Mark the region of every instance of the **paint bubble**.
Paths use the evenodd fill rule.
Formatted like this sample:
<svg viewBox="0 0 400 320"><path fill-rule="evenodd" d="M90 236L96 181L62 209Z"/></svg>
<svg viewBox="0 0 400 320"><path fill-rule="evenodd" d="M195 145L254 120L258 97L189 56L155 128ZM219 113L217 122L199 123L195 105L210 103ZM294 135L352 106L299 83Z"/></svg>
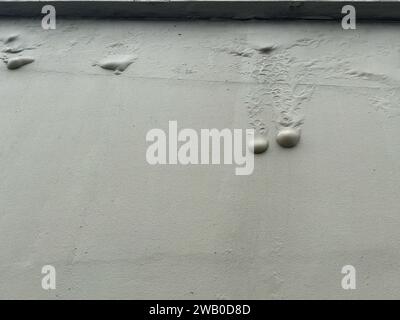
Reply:
<svg viewBox="0 0 400 320"><path fill-rule="evenodd" d="M4 61L6 64L8 69L12 70L17 69L25 65L33 62L34 60L34 59L30 57L18 56L20 57L16 57L8 59Z"/></svg>
<svg viewBox="0 0 400 320"><path fill-rule="evenodd" d="M273 44L268 44L266 45L261 47L257 47L256 50L261 53L263 54L267 54L272 52L273 51L277 48L277 46Z"/></svg>
<svg viewBox="0 0 400 320"><path fill-rule="evenodd" d="M15 47L6 47L6 48L2 50L2 52L7 53L9 53L14 54L19 53L25 50L33 50L37 48L35 47L24 47L19 46Z"/></svg>
<svg viewBox="0 0 400 320"><path fill-rule="evenodd" d="M7 36L1 39L5 44L12 42L18 39L19 38L19 34L14 34Z"/></svg>
<svg viewBox="0 0 400 320"><path fill-rule="evenodd" d="M277 142L280 146L285 148L289 148L293 147L297 145L300 139L300 130L295 128L284 128L279 131L276 137Z"/></svg>
<svg viewBox="0 0 400 320"><path fill-rule="evenodd" d="M19 53L23 51L24 49L19 47L15 48L10 47L7 47L1 51L5 53L10 53L14 54L15 53Z"/></svg>
<svg viewBox="0 0 400 320"><path fill-rule="evenodd" d="M100 66L101 68L114 71L119 74L125 70L128 66L134 62L136 58L134 56L128 55L123 55L121 56L111 56L104 59L93 65L96 66Z"/></svg>
<svg viewBox="0 0 400 320"><path fill-rule="evenodd" d="M254 138L249 141L248 146L249 150L254 153L257 154L263 153L268 149L269 143L267 138L263 136L255 136Z"/></svg>

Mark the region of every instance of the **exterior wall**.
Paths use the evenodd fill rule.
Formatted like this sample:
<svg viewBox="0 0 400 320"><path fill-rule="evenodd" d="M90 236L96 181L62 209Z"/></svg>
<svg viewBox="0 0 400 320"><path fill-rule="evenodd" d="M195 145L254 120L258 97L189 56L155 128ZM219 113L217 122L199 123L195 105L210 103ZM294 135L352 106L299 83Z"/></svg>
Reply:
<svg viewBox="0 0 400 320"><path fill-rule="evenodd" d="M199 299L400 298L400 161L400 72L399 24L358 24L355 31L344 31L338 22L207 22L107 21L59 20L55 31L42 31L39 20L3 19L0 23L0 37L18 33L20 46L31 49L21 53L36 58L34 63L13 71L0 67L0 298L132 298ZM169 120L177 120L180 128L254 128L267 134L270 139L270 150L255 158L255 170L251 176L236 176L232 165L151 166L146 161L146 133L153 128L167 129ZM286 112L302 128L301 143L295 149L281 149L273 140ZM91 64L114 53L134 55L136 59L120 76ZM46 264L55 265L57 272L57 290L45 292L41 287L41 267ZM341 268L348 263L357 268L357 290L341 289ZM258 48L273 46L272 52L260 53Z"/></svg>

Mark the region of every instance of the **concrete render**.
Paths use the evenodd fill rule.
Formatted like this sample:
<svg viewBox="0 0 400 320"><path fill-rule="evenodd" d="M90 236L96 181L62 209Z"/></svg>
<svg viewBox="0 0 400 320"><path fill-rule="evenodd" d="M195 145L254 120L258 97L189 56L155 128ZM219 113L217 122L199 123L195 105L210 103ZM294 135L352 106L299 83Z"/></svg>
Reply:
<svg viewBox="0 0 400 320"><path fill-rule="evenodd" d="M31 56L35 61L12 71L0 63L0 299L47 299L313 299L400 298L400 124L400 29L397 23L360 23L355 31L344 31L339 22L168 21L57 20L57 30L42 31L40 19L1 19L0 24L2 60L20 56ZM151 166L146 161L146 133L153 128L167 129L169 120L177 120L180 128L253 128L271 141L267 152L256 156L254 173L249 176L235 176L231 165ZM274 140L276 133L284 127L301 128L301 141L294 149L281 148ZM134 56L131 63L120 74L101 68L97 62L117 55ZM49 263L57 270L57 289L46 291L41 288L41 267ZM349 263L357 269L357 290L343 290L341 268Z"/></svg>

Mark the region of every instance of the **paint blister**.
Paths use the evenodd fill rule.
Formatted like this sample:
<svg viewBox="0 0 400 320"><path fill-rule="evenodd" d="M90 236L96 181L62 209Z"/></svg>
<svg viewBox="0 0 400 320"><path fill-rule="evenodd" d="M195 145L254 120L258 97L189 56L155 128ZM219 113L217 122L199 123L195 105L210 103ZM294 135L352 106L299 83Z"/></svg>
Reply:
<svg viewBox="0 0 400 320"><path fill-rule="evenodd" d="M6 64L8 69L13 70L17 69L25 65L32 63L34 60L34 58L30 57L21 56L12 58L8 59L3 60Z"/></svg>
<svg viewBox="0 0 400 320"><path fill-rule="evenodd" d="M276 140L279 145L285 148L289 148L293 147L297 145L300 139L300 130L295 128L282 128L278 133L276 137Z"/></svg>
<svg viewBox="0 0 400 320"><path fill-rule="evenodd" d="M249 141L248 146L249 150L255 154L259 154L263 153L268 149L269 143L267 137L263 136L255 136Z"/></svg>

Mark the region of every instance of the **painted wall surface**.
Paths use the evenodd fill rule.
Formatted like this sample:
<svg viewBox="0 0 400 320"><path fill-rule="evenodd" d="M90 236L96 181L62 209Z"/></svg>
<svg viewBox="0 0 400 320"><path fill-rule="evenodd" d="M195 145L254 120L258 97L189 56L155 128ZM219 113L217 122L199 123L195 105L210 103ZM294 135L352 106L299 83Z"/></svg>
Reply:
<svg viewBox="0 0 400 320"><path fill-rule="evenodd" d="M25 49L18 53L0 53L3 61L19 55L33 57L35 62L11 71L2 62L0 71L0 298L92 298L238 299L327 298L400 298L400 28L398 24L357 24L357 30L344 31L339 22L212 22L101 21L57 20L57 30L43 31L40 20L2 19L0 23L1 50L12 48ZM270 138L270 147L266 153L256 156L254 174L247 176L235 176L234 165L149 165L146 160L146 133L153 128L167 129L169 120L177 120L179 128L253 128ZM285 126L302 127L301 141L295 149L281 149L274 140L277 130ZM129 56L133 63L119 75L95 65L103 59L115 55ZM46 291L41 288L41 267L47 263L56 267L58 289ZM357 290L343 290L341 268L349 263L357 269ZM5 42L14 33L20 37Z"/></svg>

